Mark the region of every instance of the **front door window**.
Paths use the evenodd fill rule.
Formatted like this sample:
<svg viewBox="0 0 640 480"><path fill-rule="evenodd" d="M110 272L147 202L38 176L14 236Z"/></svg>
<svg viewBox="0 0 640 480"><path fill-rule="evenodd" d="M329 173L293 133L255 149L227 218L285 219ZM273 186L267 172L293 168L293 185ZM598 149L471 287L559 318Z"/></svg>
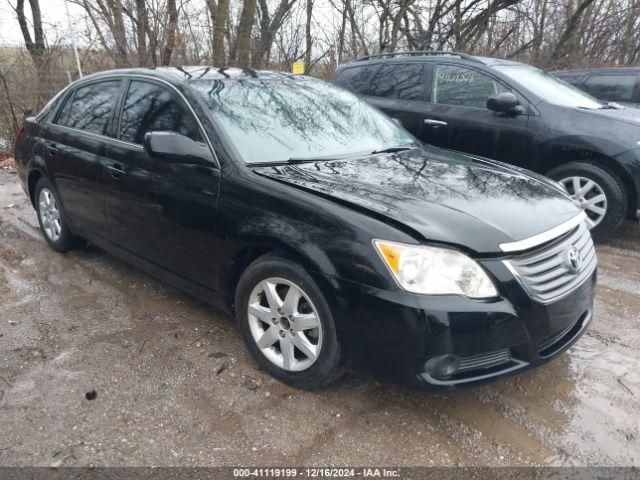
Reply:
<svg viewBox="0 0 640 480"><path fill-rule="evenodd" d="M477 70L459 66L449 65L438 65L435 72L431 98L432 103L479 108L486 108L487 98L494 94L509 91L506 86L489 76Z"/></svg>

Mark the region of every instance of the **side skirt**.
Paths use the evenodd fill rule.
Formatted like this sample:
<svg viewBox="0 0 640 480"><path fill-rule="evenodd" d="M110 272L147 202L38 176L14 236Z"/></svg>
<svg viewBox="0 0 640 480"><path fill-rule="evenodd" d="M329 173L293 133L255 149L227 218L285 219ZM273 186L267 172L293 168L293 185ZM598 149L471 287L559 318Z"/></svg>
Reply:
<svg viewBox="0 0 640 480"><path fill-rule="evenodd" d="M192 281L161 266L143 259L120 247L106 240L91 234L74 226L72 229L73 233L97 246L106 252L143 271L173 286L206 302L228 314L233 315L233 311L226 299L226 296L214 290Z"/></svg>

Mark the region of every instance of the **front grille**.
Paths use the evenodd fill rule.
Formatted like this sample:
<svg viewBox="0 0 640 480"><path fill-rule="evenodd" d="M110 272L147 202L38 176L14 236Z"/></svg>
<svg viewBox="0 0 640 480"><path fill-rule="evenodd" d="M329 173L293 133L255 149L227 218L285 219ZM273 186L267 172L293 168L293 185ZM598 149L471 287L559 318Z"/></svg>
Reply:
<svg viewBox="0 0 640 480"><path fill-rule="evenodd" d="M582 284L595 269L597 262L595 249L589 231L583 222L568 234L561 238L548 244L534 252L516 256L504 262L518 279L523 287L532 298L543 303L549 303L566 295ZM580 253L582 264L577 272L571 271L567 257L568 252L574 246Z"/></svg>
<svg viewBox="0 0 640 480"><path fill-rule="evenodd" d="M491 352L472 356L462 357L456 373L460 373L484 368L489 368L510 362L512 358L510 349L509 348Z"/></svg>

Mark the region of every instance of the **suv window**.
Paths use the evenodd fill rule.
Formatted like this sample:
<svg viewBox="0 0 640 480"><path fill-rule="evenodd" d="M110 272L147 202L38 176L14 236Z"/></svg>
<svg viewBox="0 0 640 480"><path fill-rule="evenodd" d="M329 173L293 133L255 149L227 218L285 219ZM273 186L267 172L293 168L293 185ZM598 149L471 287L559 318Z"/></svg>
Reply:
<svg viewBox="0 0 640 480"><path fill-rule="evenodd" d="M121 83L120 79L95 83L76 89L61 110L55 123L61 125L101 135L107 135L109 121L118 98L118 93Z"/></svg>
<svg viewBox="0 0 640 480"><path fill-rule="evenodd" d="M338 86L364 95L368 95L369 85L369 81L372 75L378 67L377 65L371 65L367 66L363 66L347 68L338 71L332 81L333 84Z"/></svg>
<svg viewBox="0 0 640 480"><path fill-rule="evenodd" d="M613 75L594 75L589 77L584 84L583 89L597 98L603 100L629 102L633 101L633 94L637 79L636 75Z"/></svg>
<svg viewBox="0 0 640 480"><path fill-rule="evenodd" d="M159 131L169 131L179 133L199 142L203 141L193 116L175 96L165 88L152 83L134 80L130 83L123 108L120 126L120 139L127 142L142 145L146 132Z"/></svg>
<svg viewBox="0 0 640 480"><path fill-rule="evenodd" d="M425 83L424 74L427 65L423 63L412 63L410 64L397 64L383 65L378 72L372 81L369 94L373 96L403 99L406 100L425 100L424 87Z"/></svg>
<svg viewBox="0 0 640 480"><path fill-rule="evenodd" d="M492 94L510 91L508 87L489 76L477 70L453 65L438 65L434 75L431 99L432 103L481 108L486 108L487 98Z"/></svg>
<svg viewBox="0 0 640 480"><path fill-rule="evenodd" d="M559 74L557 75L552 73L552 75L556 77L558 79L567 83L575 86L579 86L581 80L584 75L582 74Z"/></svg>

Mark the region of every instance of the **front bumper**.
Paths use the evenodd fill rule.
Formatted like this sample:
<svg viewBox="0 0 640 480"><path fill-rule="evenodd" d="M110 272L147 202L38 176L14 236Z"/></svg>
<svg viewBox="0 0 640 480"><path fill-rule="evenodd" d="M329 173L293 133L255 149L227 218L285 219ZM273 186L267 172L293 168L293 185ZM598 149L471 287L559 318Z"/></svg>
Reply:
<svg viewBox="0 0 640 480"><path fill-rule="evenodd" d="M471 386L536 367L556 357L576 342L585 331L592 318L594 289L597 275L596 270L578 287L558 301L548 304L541 304L531 299L500 260L489 260L482 263L491 272L500 288L501 297L491 301L478 301L453 295L439 296L413 295L401 290L385 291L334 281L336 327L343 352L344 367L351 370L376 374L395 382L409 384L426 389L435 390ZM447 377L435 377L428 363L432 358L455 355L462 369Z"/></svg>

